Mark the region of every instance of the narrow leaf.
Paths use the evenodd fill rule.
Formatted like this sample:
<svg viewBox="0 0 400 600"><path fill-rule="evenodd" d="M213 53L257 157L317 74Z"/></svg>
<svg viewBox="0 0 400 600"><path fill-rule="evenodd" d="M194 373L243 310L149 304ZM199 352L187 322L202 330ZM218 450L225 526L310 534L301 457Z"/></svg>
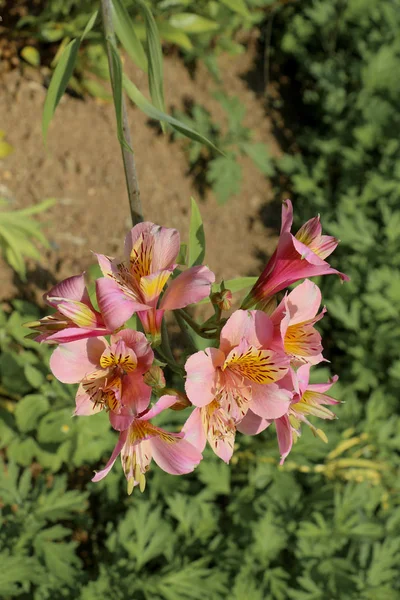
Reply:
<svg viewBox="0 0 400 600"><path fill-rule="evenodd" d="M149 117L156 120L165 122L169 124L182 134L191 139L198 142L209 146L219 153L223 154L212 142L180 121L162 112L152 105L138 89L129 79L124 73L123 78L123 84L130 99Z"/></svg>
<svg viewBox="0 0 400 600"><path fill-rule="evenodd" d="M79 39L74 39L66 46L62 54L54 71L45 100L43 113L42 128L43 137L46 144L48 127L52 119L58 104L67 87L70 78L73 72L80 43Z"/></svg>
<svg viewBox="0 0 400 600"><path fill-rule="evenodd" d="M116 33L122 45L133 62L141 69L147 73L148 68L147 59L143 46L136 33L130 16L122 1L123 0L113 0L112 5L112 17Z"/></svg>
<svg viewBox="0 0 400 600"><path fill-rule="evenodd" d="M204 229L200 212L196 202L192 196L191 201L191 214L189 236L189 254L188 265L189 267L202 264L205 256L205 238Z"/></svg>
<svg viewBox="0 0 400 600"><path fill-rule="evenodd" d="M179 29L187 33L198 34L205 33L219 29L218 23L216 22L193 13L180 13L172 16L169 21L170 24L177 29Z"/></svg>
<svg viewBox="0 0 400 600"><path fill-rule="evenodd" d="M87 35L92 29L96 21L98 15L98 11L96 10L92 15L89 20L85 28L81 37L81 42L84 40Z"/></svg>
<svg viewBox="0 0 400 600"><path fill-rule="evenodd" d="M128 143L126 142L123 129L122 112L122 67L119 54L115 46L111 41L107 40L107 43L111 53L112 69L112 75L111 80L117 124L117 133L120 144L125 148L133 152Z"/></svg>
<svg viewBox="0 0 400 600"><path fill-rule="evenodd" d="M250 17L250 14L248 10L244 0L220 0L222 4L226 5L228 8L244 17Z"/></svg>
<svg viewBox="0 0 400 600"><path fill-rule="evenodd" d="M224 281L224 285L225 289L229 289L233 293L245 290L253 286L257 282L258 277L242 277L234 279ZM216 283L212 285L212 292L214 293L220 291L220 284ZM204 299L197 303L197 305L206 303L210 301L210 297Z"/></svg>
<svg viewBox="0 0 400 600"><path fill-rule="evenodd" d="M148 71L149 85L152 102L157 109L165 112L165 106L163 84L163 61L161 43L159 32L151 10L143 0L136 0L145 22L147 42Z"/></svg>

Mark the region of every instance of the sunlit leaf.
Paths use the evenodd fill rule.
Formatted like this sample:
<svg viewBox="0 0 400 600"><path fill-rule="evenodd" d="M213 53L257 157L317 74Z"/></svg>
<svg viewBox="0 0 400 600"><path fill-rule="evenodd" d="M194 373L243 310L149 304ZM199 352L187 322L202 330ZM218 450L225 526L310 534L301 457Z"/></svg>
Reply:
<svg viewBox="0 0 400 600"><path fill-rule="evenodd" d="M187 33L198 34L219 30L219 24L216 22L193 13L179 13L172 16L169 21L170 25Z"/></svg>
<svg viewBox="0 0 400 600"><path fill-rule="evenodd" d="M202 264L205 254L205 237L203 224L200 212L196 202L193 197L191 200L191 212L189 236L189 254L188 265L189 267Z"/></svg>
<svg viewBox="0 0 400 600"><path fill-rule="evenodd" d="M148 67L146 54L133 25L132 20L122 0L113 0L112 5L112 17L116 33L122 45L133 62L141 69L146 72L147 72Z"/></svg>

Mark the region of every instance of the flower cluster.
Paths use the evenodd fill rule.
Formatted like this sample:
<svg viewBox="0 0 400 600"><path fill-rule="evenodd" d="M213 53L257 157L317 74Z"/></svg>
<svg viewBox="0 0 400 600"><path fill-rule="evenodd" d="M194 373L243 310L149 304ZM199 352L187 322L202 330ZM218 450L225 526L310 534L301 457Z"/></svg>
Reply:
<svg viewBox="0 0 400 600"><path fill-rule="evenodd" d="M222 285L219 292L211 289L216 276L204 265L183 269L176 264L181 245L178 231L146 222L135 226L126 237L124 259L118 260L97 254L103 276L96 281L93 303L87 290L84 274L68 278L54 287L45 296L46 302L55 309L55 313L29 325L36 330L36 341L58 345L51 356L50 366L55 377L65 383L78 383L75 415L89 415L106 410L111 425L120 435L107 465L93 477L97 481L106 476L120 454L130 493L137 484L142 491L145 485L145 475L152 459L166 472L177 475L191 472L200 462L207 441L215 453L227 463L233 454L236 432L253 436L275 423L282 464L305 423L324 441L326 435L309 421L309 415L331 420L336 416L326 407L338 402L326 394L337 377L324 384L309 384L310 367L323 361L321 337L314 325L323 317L320 289L307 277L336 273L345 281L348 277L331 268L325 260L338 244L335 238L323 235L319 217L308 220L294 236L291 232L292 206L288 199L283 205L281 233L276 250L259 278L239 309L224 319L221 312L230 309L233 294ZM162 327L164 312L176 310L180 319L210 340L210 347L190 355L183 366L178 364L170 352L165 351L166 329ZM171 408L192 410L180 432L168 432L151 422L160 412ZM208 297L211 301L216 314L201 327L182 309ZM166 364L185 377L185 393L167 387L161 366ZM136 313L141 331L127 327L127 322ZM293 291L276 296L290 285L304 279Z"/></svg>

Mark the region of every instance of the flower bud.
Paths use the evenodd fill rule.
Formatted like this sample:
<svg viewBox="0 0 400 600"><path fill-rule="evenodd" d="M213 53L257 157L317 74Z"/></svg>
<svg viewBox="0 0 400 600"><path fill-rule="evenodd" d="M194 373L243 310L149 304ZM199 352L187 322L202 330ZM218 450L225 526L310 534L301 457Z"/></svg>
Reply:
<svg viewBox="0 0 400 600"><path fill-rule="evenodd" d="M213 304L217 305L220 309L226 311L230 309L232 305L233 296L231 291L229 289L225 289L221 291L214 293L211 298Z"/></svg>
<svg viewBox="0 0 400 600"><path fill-rule="evenodd" d="M158 365L153 365L143 376L144 383L145 383L156 391L164 389L166 384L165 378L162 369Z"/></svg>

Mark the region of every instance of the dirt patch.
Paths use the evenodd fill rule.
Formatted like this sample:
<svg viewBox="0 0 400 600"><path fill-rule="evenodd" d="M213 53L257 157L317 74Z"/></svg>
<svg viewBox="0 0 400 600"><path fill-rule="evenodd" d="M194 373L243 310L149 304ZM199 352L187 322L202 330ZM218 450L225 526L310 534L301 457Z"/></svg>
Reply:
<svg viewBox="0 0 400 600"><path fill-rule="evenodd" d="M53 249L46 253L41 264L32 266L24 293L37 295L55 281L84 270L93 262L91 250L111 255L120 254L130 222L119 146L115 134L115 118L112 105L90 98L81 100L65 96L61 102L49 132L49 149L44 148L41 136L41 115L45 93L38 71L26 71L23 77L17 70L5 75L1 83L0 112L3 116L0 128L6 131L8 140L15 148L15 152L0 163L0 195L8 195L14 208L25 207L49 197L57 197L57 204L46 215L40 216ZM257 256L261 252L269 254L275 242L273 230L266 229L258 216L262 205L271 200L270 184L249 159L243 158L243 183L240 193L232 197L224 207L219 207L211 191L207 191L200 205L206 231L207 247L206 261L219 279L258 273L260 265ZM131 127L145 219L179 229L183 241L187 236L189 218L190 196L199 197L188 172L188 163L180 142L171 143L149 126L147 117L130 104L128 110ZM246 125L255 131L254 139L269 144L272 155L280 152L271 132L271 125L265 115L262 103L246 85L243 76L252 67L254 52L250 50L240 57L222 57L220 61L225 90L230 94L239 96L247 110ZM218 121L224 118L220 107L210 94L217 86L205 68L200 65L193 80L179 58L171 56L165 59L165 86L168 106L182 109L184 100L190 98L204 105ZM21 288L10 269L2 262L0 269L0 300L14 296ZM145 75L134 70L130 75L142 90L146 90Z"/></svg>

